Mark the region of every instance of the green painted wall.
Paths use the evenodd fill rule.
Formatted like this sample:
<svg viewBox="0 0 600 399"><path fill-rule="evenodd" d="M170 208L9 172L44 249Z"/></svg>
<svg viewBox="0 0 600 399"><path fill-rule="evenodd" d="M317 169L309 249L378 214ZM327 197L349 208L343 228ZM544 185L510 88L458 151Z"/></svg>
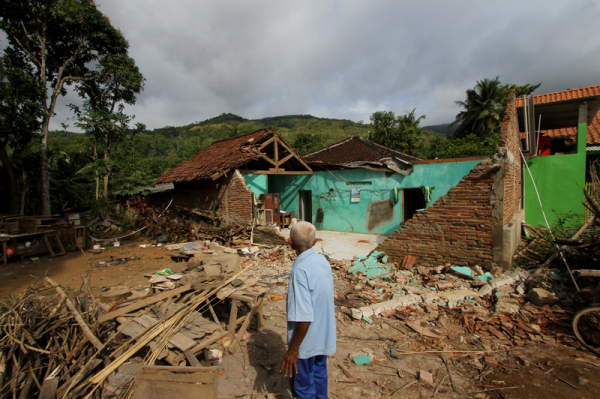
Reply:
<svg viewBox="0 0 600 399"><path fill-rule="evenodd" d="M246 186L251 190L252 190L257 198L261 194L269 193L268 188L268 182L267 175L243 175Z"/></svg>
<svg viewBox="0 0 600 399"><path fill-rule="evenodd" d="M394 173L387 177L385 172L362 169L319 171L311 175L268 175L268 187L271 192L280 194L281 210L294 211L297 217L299 216L299 190L312 190L312 213L314 222L318 208L323 208L325 212L322 230L389 235L398 229L402 221L402 205L401 196L394 208L394 217L392 221L376 228L372 231L367 231L367 210L370 202L393 198L393 187L403 188L418 187L422 185L435 186L430 205L444 195L481 161L463 162L423 165L415 165L413 173L408 176ZM359 203L351 203L350 198L352 186L346 184L347 181L372 181L371 185L356 186L361 190ZM329 199L320 196L328 196L330 188L334 189L333 196L329 195Z"/></svg>
<svg viewBox="0 0 600 399"><path fill-rule="evenodd" d="M582 190L585 186L586 150L587 126L585 122L578 125L577 154L543 156L528 158L527 163L534 179L549 223L551 227L562 217L570 213L575 214L575 218L567 219L568 225L572 226L583 223L584 213L583 203L585 199ZM534 185L528 171L524 169L525 197L525 218L527 223L534 226L546 226Z"/></svg>

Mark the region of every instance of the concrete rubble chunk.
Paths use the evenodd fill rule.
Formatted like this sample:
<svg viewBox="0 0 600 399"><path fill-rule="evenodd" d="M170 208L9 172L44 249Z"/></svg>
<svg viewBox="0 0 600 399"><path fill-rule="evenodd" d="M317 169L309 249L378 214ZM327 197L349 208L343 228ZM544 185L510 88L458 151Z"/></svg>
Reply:
<svg viewBox="0 0 600 399"><path fill-rule="evenodd" d="M546 305L553 305L557 303L558 299L550 292L544 289L540 288L534 288L528 292L527 296L530 301L535 305L540 307Z"/></svg>
<svg viewBox="0 0 600 399"><path fill-rule="evenodd" d="M490 284L484 284L479 290L479 296L487 296L492 294L493 290Z"/></svg>
<svg viewBox="0 0 600 399"><path fill-rule="evenodd" d="M398 296L394 296L394 299L387 301L356 309L352 309L352 317L358 321L364 317L370 318L378 315L387 310L394 309L400 306L404 306L406 307L412 304L419 303L423 302L420 296L416 295L408 294L410 295Z"/></svg>
<svg viewBox="0 0 600 399"><path fill-rule="evenodd" d="M516 280L516 278L512 276L508 275L497 277L491 280L490 284L493 289L497 289L502 286L507 285L511 285L515 284Z"/></svg>
<svg viewBox="0 0 600 399"><path fill-rule="evenodd" d="M520 303L515 299L507 298L503 298L498 300L495 306L495 313L506 313L511 314L518 313L520 308Z"/></svg>

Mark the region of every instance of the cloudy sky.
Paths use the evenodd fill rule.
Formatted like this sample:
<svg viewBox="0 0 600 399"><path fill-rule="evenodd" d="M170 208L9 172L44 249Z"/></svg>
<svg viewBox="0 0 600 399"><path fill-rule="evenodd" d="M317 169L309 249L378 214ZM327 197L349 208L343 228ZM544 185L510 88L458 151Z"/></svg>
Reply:
<svg viewBox="0 0 600 399"><path fill-rule="evenodd" d="M131 112L151 129L168 125L180 126L230 112L252 119L289 114L310 114L323 117L368 121L370 114L377 110L390 110L401 114L416 108L418 115L427 114L425 125L450 122L459 111L453 100L462 100L466 89L474 86L477 79L499 76L503 83L544 83L536 94L600 84L600 0L487 1L475 0L341 0L337 1L243 0L96 0L101 10L130 42L130 52L147 80L146 88ZM64 104L77 100L72 96L62 100L51 127L56 128L69 116Z"/></svg>

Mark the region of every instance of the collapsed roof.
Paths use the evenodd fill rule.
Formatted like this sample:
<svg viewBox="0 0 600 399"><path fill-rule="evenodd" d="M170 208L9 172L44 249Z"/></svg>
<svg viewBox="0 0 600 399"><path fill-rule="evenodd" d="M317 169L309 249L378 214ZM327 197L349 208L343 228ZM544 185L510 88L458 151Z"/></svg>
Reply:
<svg viewBox="0 0 600 399"><path fill-rule="evenodd" d="M186 182L198 180L216 180L230 171L238 169L244 173L255 174L311 174L312 170L288 144L271 129L262 129L255 132L219 141L198 152L157 179L153 184Z"/></svg>
<svg viewBox="0 0 600 399"><path fill-rule="evenodd" d="M304 155L303 158L312 168L342 167L349 168L363 168L386 171L391 170L406 175L412 173L412 163L420 160L420 159L380 145L357 136L352 136L344 140L308 154Z"/></svg>

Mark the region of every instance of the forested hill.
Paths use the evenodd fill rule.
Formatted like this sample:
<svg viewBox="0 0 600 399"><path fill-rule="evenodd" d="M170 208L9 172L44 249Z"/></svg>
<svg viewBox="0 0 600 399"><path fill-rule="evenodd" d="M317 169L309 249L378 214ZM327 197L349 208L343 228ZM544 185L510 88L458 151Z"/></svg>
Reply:
<svg viewBox="0 0 600 399"><path fill-rule="evenodd" d="M368 124L346 120L320 118L309 115L293 115L270 117L252 120L230 113L224 113L219 116L202 121L179 127L168 126L144 132L146 135L159 134L167 138L172 138L190 136L197 138L215 141L238 135L249 133L267 127L273 128L283 137L287 140L293 140L297 134L303 133L324 135L325 143L330 144L352 135L366 136L368 131Z"/></svg>

